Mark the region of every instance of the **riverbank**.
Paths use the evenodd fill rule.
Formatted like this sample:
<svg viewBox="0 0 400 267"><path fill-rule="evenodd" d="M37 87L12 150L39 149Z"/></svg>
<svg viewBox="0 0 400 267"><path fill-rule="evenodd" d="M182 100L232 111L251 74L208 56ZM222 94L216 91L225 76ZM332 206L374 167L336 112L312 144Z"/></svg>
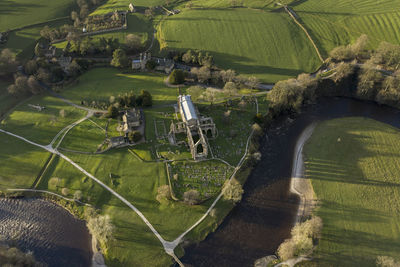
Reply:
<svg viewBox="0 0 400 267"><path fill-rule="evenodd" d="M329 119L351 116L367 117L400 127L400 110L378 105L374 103L355 100L347 98L330 98L321 98L316 105L307 106L301 114L292 117L284 116L277 119L270 126L260 144L261 159L253 169L244 186L245 193L242 200L229 214L215 232L210 234L204 241L187 247L182 261L200 266L253 266L255 260L275 253L281 243L290 236L290 232L298 215L298 197L290 192L290 188L295 150L297 141L303 132L310 124Z"/></svg>

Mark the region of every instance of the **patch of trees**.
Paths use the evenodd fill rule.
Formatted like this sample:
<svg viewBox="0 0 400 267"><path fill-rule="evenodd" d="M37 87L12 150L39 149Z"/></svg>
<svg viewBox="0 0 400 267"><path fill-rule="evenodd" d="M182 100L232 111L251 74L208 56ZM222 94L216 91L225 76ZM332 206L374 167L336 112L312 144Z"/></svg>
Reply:
<svg viewBox="0 0 400 267"><path fill-rule="evenodd" d="M132 143L138 143L142 138L142 134L138 131L133 131L128 133L128 140Z"/></svg>
<svg viewBox="0 0 400 267"><path fill-rule="evenodd" d="M67 38L68 42L62 52L66 55L89 56L102 55L112 55L113 51L118 49L122 46L117 38L105 38L103 37L97 40L89 36L84 38L77 37L79 38Z"/></svg>
<svg viewBox="0 0 400 267"><path fill-rule="evenodd" d="M312 218L302 223L296 224L293 228L291 232L291 238L284 241L279 247L277 253L281 260L285 261L296 256L305 256L311 253L315 244L320 236L322 229L323 224L321 218L317 217L312 217Z"/></svg>
<svg viewBox="0 0 400 267"><path fill-rule="evenodd" d="M149 92L145 90L141 90L140 94L138 95L137 95L132 91L128 93L123 94L116 97L112 96L109 99L108 113L108 117L115 118L119 115L119 110L121 109L125 109L141 107L148 107L152 106L153 103L152 96Z"/></svg>
<svg viewBox="0 0 400 267"><path fill-rule="evenodd" d="M318 96L341 96L352 97L357 99L368 100L398 108L400 108L400 70L398 70L400 62L400 46L391 44L385 42L381 43L376 51L368 52L368 56L365 55L367 37L363 36L358 39L356 43L345 47L345 49L351 50L354 57L336 57L336 59L353 60L349 62L343 61L339 63L335 63L331 66L330 75L325 78L319 76L315 77L305 74L300 75L297 79L291 79L284 81L278 82L271 91L268 97L271 103L269 109L268 120L279 114L295 113L299 112L304 105L314 102ZM362 63L357 63L360 58L362 58ZM337 53L338 49L334 49L335 53Z"/></svg>
<svg viewBox="0 0 400 267"><path fill-rule="evenodd" d="M381 267L399 267L400 265L400 261L396 261L394 258L387 256L378 256L376 262L376 266Z"/></svg>
<svg viewBox="0 0 400 267"><path fill-rule="evenodd" d="M17 69L18 63L16 59L15 55L11 50L6 48L6 49L1 50L0 57L0 76L6 76L15 73Z"/></svg>
<svg viewBox="0 0 400 267"><path fill-rule="evenodd" d="M71 18L74 22L74 26L77 27L81 25L87 18L90 13L90 10L100 5L104 2L106 1L102 0L78 0L76 1L78 9L79 10L72 11L71 14Z"/></svg>
<svg viewBox="0 0 400 267"><path fill-rule="evenodd" d="M183 198L184 202L189 205L195 205L199 204L201 200L200 195L200 194L197 190L193 189L190 190L185 192L184 191Z"/></svg>
<svg viewBox="0 0 400 267"><path fill-rule="evenodd" d="M101 248L106 248L109 241L114 239L114 234L115 228L109 216L110 215L99 215L93 208L89 207L85 209L85 219L87 222L87 226L91 234L100 244Z"/></svg>
<svg viewBox="0 0 400 267"><path fill-rule="evenodd" d="M181 62L192 65L205 66L209 68L211 68L213 64L213 56L208 53L210 52L205 52L197 50L189 50L186 52L181 52L173 50L169 50L171 51L168 51L168 57L173 60L177 62Z"/></svg>
<svg viewBox="0 0 400 267"><path fill-rule="evenodd" d="M16 75L14 83L7 88L9 94L10 94L17 97L31 94L34 95L39 94L41 93L43 89L37 80L35 76L31 75L29 77Z"/></svg>
<svg viewBox="0 0 400 267"><path fill-rule="evenodd" d="M81 31L72 25L64 24L64 25L58 28L51 28L47 25L43 27L43 28L40 32L41 37L49 41L52 41L66 39L75 39L80 37Z"/></svg>
<svg viewBox="0 0 400 267"><path fill-rule="evenodd" d="M45 266L45 265L36 261L32 253L32 252L25 253L15 247L11 247L6 245L0 245L0 262L2 266L19 266L36 267L40 267Z"/></svg>
<svg viewBox="0 0 400 267"><path fill-rule="evenodd" d="M126 23L126 18L125 14L122 13L117 11L114 11L114 12L102 15L97 15L89 16L85 19L84 24L87 32L91 32L103 30L107 29L118 28L122 27L127 24Z"/></svg>
<svg viewBox="0 0 400 267"><path fill-rule="evenodd" d="M130 62L127 56L125 51L122 49L116 49L113 53L113 57L111 62L110 65L118 68L123 68L128 67Z"/></svg>
<svg viewBox="0 0 400 267"><path fill-rule="evenodd" d="M185 81L186 75L184 71L179 69L174 69L171 73L169 77L169 83L176 85L181 84L183 84Z"/></svg>
<svg viewBox="0 0 400 267"><path fill-rule="evenodd" d="M335 48L330 52L330 56L333 60L338 61L350 61L356 59L364 59L364 58L369 56L369 52L367 51L368 41L368 36L364 34L358 38L354 44L350 44L346 46L340 46Z"/></svg>
<svg viewBox="0 0 400 267"><path fill-rule="evenodd" d="M242 198L242 193L243 195L244 191L241 184L234 178L231 179L226 181L222 189L223 197L226 200L231 201L234 203L240 202Z"/></svg>

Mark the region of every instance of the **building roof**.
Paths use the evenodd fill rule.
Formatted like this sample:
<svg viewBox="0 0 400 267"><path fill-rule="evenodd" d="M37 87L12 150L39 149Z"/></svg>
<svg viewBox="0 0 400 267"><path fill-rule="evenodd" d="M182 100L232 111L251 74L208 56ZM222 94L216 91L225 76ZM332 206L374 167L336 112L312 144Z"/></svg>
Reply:
<svg viewBox="0 0 400 267"><path fill-rule="evenodd" d="M141 63L141 60L140 59L136 59L131 61L134 63Z"/></svg>
<svg viewBox="0 0 400 267"><path fill-rule="evenodd" d="M196 111L190 95L180 95L179 98L180 105L182 110L181 111L184 118L181 118L185 121L197 120L198 119Z"/></svg>

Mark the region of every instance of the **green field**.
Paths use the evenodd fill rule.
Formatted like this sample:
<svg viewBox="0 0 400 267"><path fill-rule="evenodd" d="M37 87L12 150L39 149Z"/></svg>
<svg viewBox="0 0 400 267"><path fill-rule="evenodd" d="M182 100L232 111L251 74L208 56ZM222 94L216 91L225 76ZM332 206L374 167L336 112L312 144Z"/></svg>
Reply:
<svg viewBox="0 0 400 267"><path fill-rule="evenodd" d="M395 0L375 1L377 0L358 0L354 1L340 0L336 1L328 0L309 0L307 1L301 1L297 6L296 1L292 6L310 32L310 33L325 57L330 50L339 45L347 44L356 39L362 34L367 34L370 38L372 46L375 47L382 41L388 41L396 44L400 44L400 31L398 26L400 23L400 2Z"/></svg>
<svg viewBox="0 0 400 267"><path fill-rule="evenodd" d="M375 266L376 256L389 256L399 259L400 243L400 172L399 168L400 160L400 134L399 130L388 125L367 118L347 118L326 121L317 126L311 138L305 147L306 163L306 177L311 180L316 196L320 202L320 206L315 213L322 218L324 225L321 239L313 256L317 266Z"/></svg>
<svg viewBox="0 0 400 267"><path fill-rule="evenodd" d="M174 1L160 0L138 0L134 1L128 0L108 0L107 2L95 10L91 15L99 14L103 14L115 11L116 10L127 10L130 8L128 7L130 3L134 4L135 7L149 7L154 6L165 5L167 1L168 2L172 2Z"/></svg>
<svg viewBox="0 0 400 267"><path fill-rule="evenodd" d="M165 76L160 74L152 73L122 74L118 69L110 68L96 68L80 76L78 85L71 86L65 89L62 93L62 95L78 104L83 100L90 102L94 100L103 101L108 101L110 96L117 96L124 93L132 91L139 95L141 90L148 90L152 95L154 105L176 102L178 94L177 88L167 88L164 83Z"/></svg>
<svg viewBox="0 0 400 267"><path fill-rule="evenodd" d="M298 26L294 24L286 13L280 12L271 12L241 8L233 9L216 9L209 8L203 9L184 10L181 14L169 17L161 22L157 32L161 48L178 49L184 51L191 49L197 49L210 52L214 57L216 65L225 69L231 68L242 74L255 76L266 82L273 82L297 75L302 72L312 72L318 67L320 63L312 46Z"/></svg>
<svg viewBox="0 0 400 267"><path fill-rule="evenodd" d="M41 23L58 18L68 16L75 6L75 0L60 0L54 1L38 0L34 1L28 0L9 0L0 2L0 32L31 25Z"/></svg>

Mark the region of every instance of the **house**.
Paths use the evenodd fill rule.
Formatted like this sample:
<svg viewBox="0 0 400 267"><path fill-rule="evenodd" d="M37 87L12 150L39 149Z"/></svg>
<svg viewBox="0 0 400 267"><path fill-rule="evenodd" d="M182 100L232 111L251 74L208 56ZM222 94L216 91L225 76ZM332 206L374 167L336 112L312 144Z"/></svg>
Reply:
<svg viewBox="0 0 400 267"><path fill-rule="evenodd" d="M151 58L151 53L140 53L140 55L139 59L136 59L132 60L132 69L135 70L145 70L146 66L146 64Z"/></svg>
<svg viewBox="0 0 400 267"><path fill-rule="evenodd" d="M157 65L155 68L155 70L165 72L166 74L170 74L174 68L175 66L174 61L169 59L163 58L164 59L159 58L155 58L154 60Z"/></svg>
<svg viewBox="0 0 400 267"><path fill-rule="evenodd" d="M133 109L129 111L125 111L125 112L122 117L123 121L123 125L122 130L126 133L136 130L137 130L141 123L140 118L141 120L141 113L139 110Z"/></svg>
<svg viewBox="0 0 400 267"><path fill-rule="evenodd" d="M56 53L56 47L54 46L50 46L52 45L49 46L45 49L44 49L43 53L46 58L50 59L54 57L55 57Z"/></svg>

